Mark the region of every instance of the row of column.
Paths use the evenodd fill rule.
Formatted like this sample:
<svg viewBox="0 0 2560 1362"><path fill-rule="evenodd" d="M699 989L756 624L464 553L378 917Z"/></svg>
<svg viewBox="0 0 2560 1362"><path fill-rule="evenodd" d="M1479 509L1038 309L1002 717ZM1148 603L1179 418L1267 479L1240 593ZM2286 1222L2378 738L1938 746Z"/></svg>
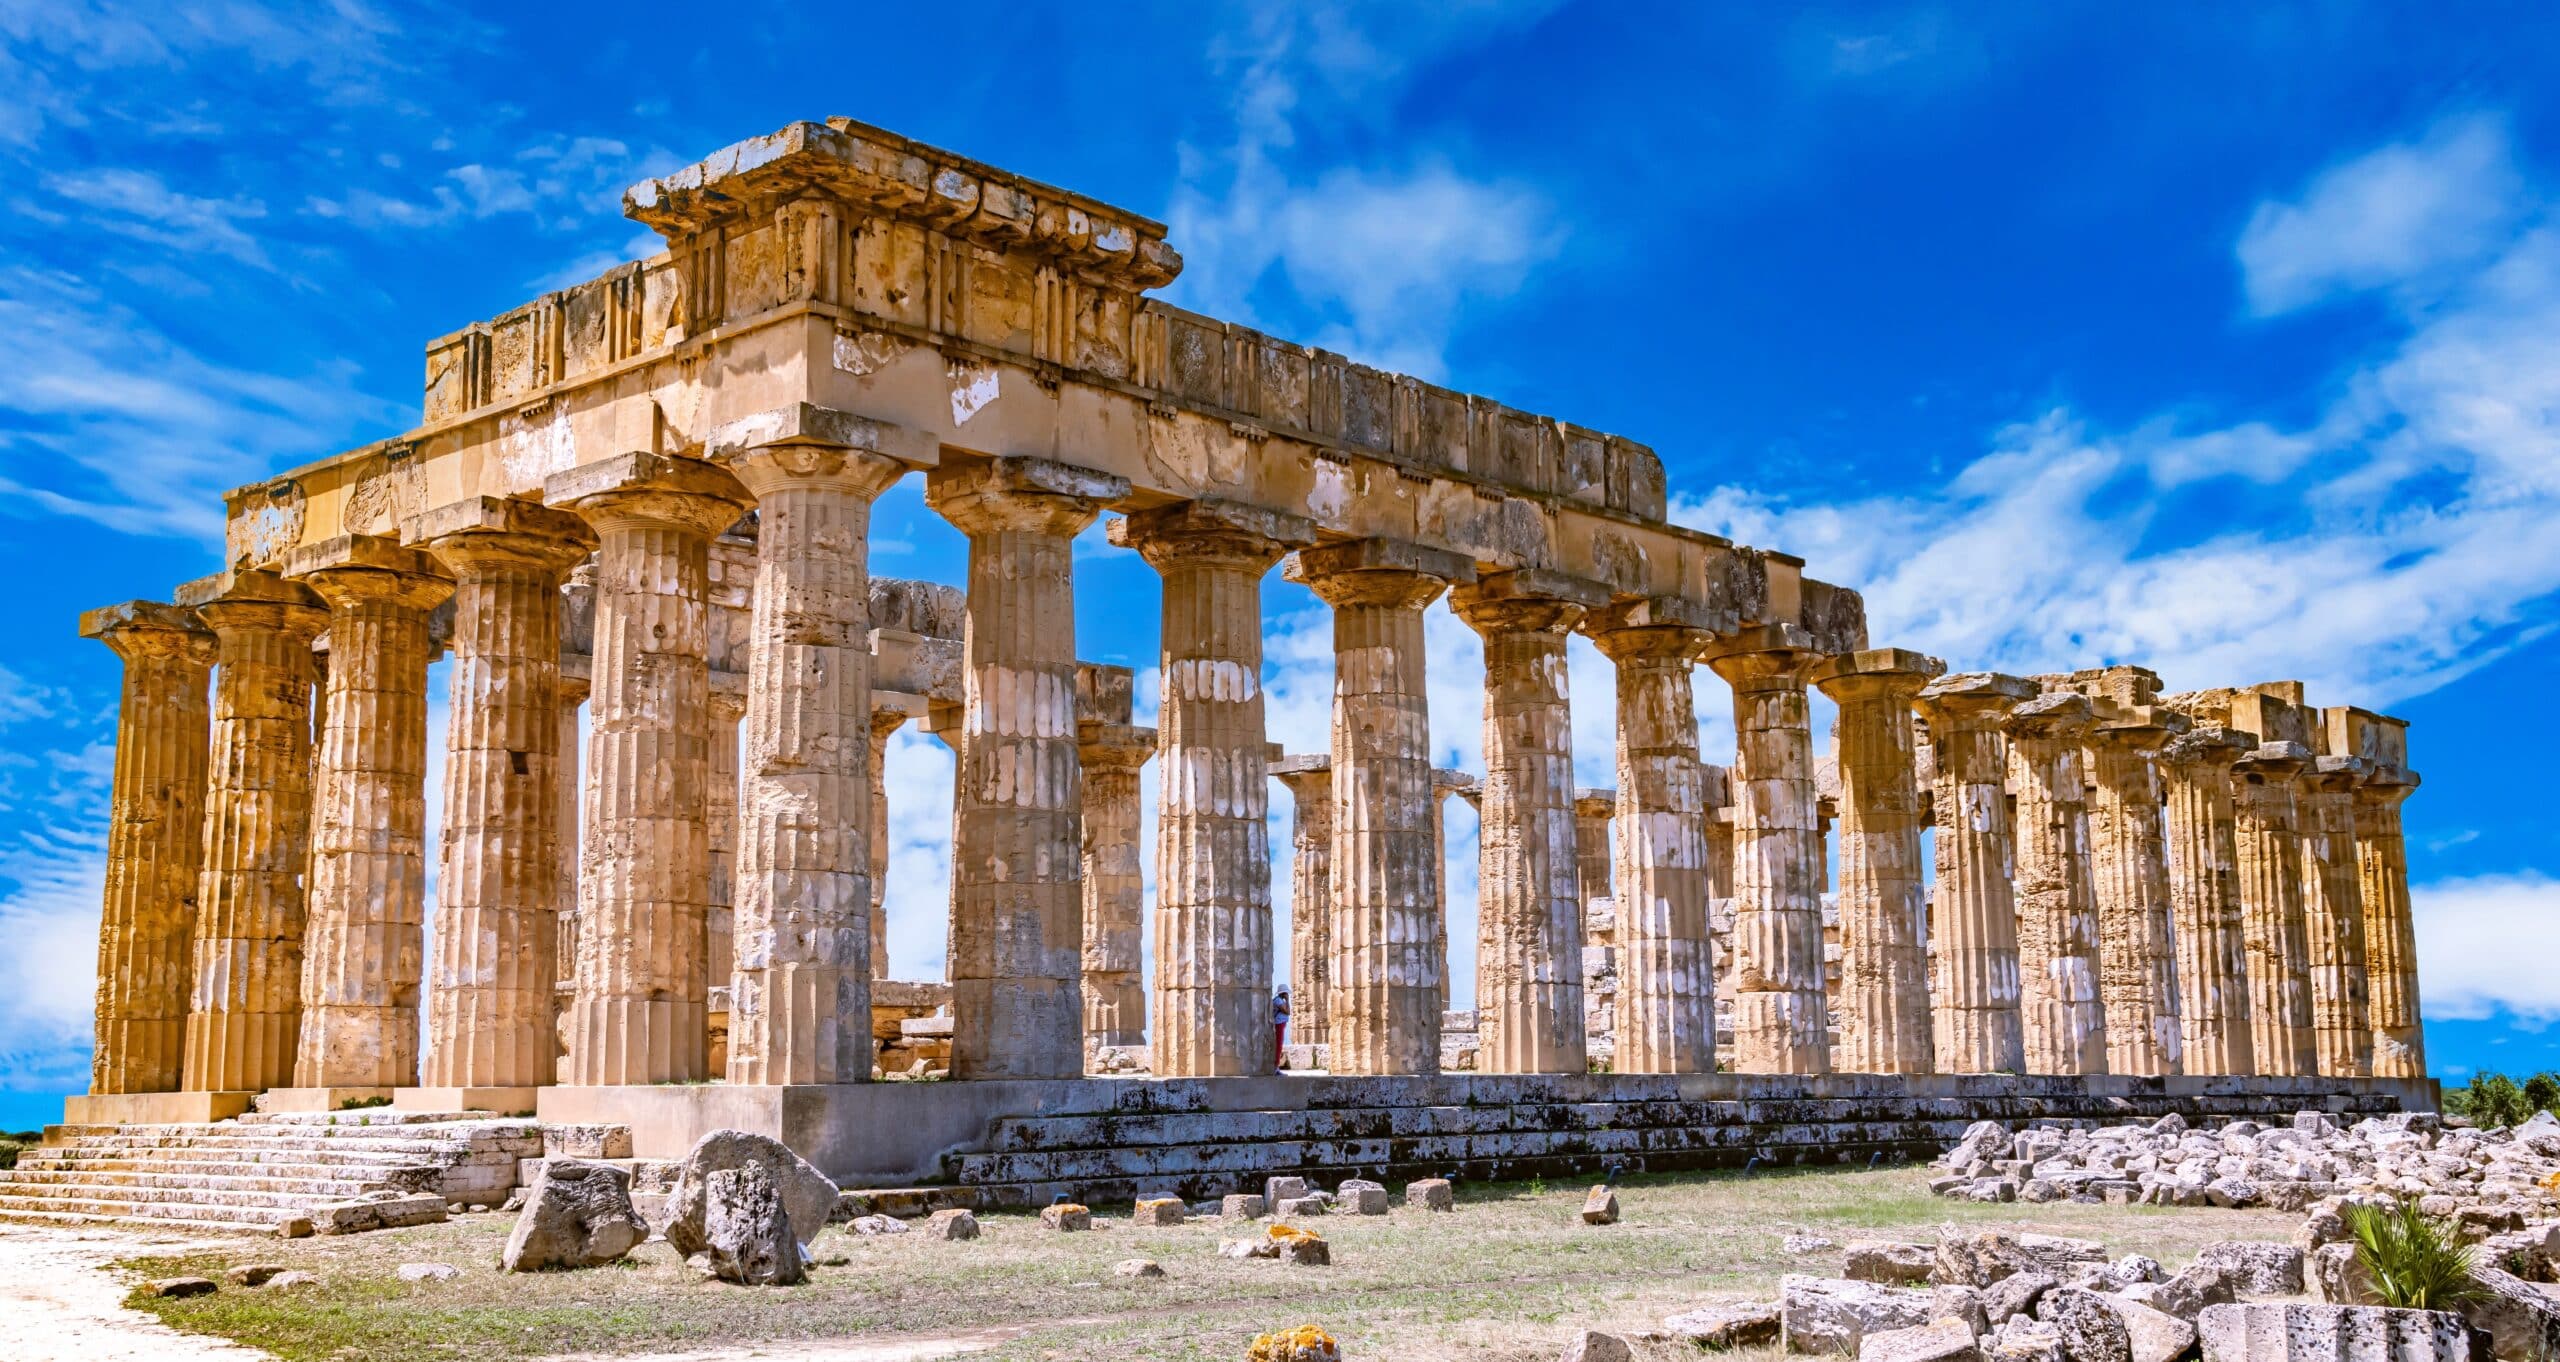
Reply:
<svg viewBox="0 0 2560 1362"><path fill-rule="evenodd" d="M2163 711L2098 720L2087 699L1886 649L1827 658L1793 625L1733 629L1683 599L1634 598L1539 568L1482 575L1464 557L1383 538L1319 545L1308 521L1210 499L1133 512L1113 529L1164 575L1157 991L1137 997L1134 789L1147 740L1078 726L1071 540L1130 488L1114 476L1023 457L934 468L927 498L971 544L953 863L954 1075L1041 1078L1083 1073L1087 1036L1132 1044L1148 1011L1159 1075L1268 1074L1269 900L1260 581L1280 559L1335 610L1334 743L1324 770L1279 770L1301 796L1297 911L1298 1029L1347 1074L1432 1071L1446 987L1421 612L1446 591L1487 654L1479 1007L1485 1069L1582 1071L1582 910L1564 647L1581 631L1617 666L1617 1069L1704 1071L1715 1053L1708 838L1691 673L1702 660L1733 687L1740 752L1732 776L1736 1058L1746 1071L1816 1073L1830 1068L1808 685L1840 704L1843 1065L1861 1071L2400 1072L2417 1053L2396 787L2361 780L2360 764L2236 740ZM869 1075L878 786L865 559L870 502L909 465L868 441L805 438L702 460L633 454L556 475L540 503L483 497L412 519L401 543L358 535L299 550L280 573L230 572L177 608L138 604L92 617L128 664L110 857L95 1091L536 1087L553 1079L569 751L557 605L563 574L593 549L596 617L564 1083L637 1085L707 1078L712 765L706 569L709 540L753 506L760 521L735 845L730 1081L836 1083ZM450 593L456 612L439 928L422 963L426 617ZM1938 830L1936 911L1923 890L1914 709L1930 724ZM331 651L315 762L313 640L326 629ZM1089 778L1109 813L1086 823Z"/></svg>

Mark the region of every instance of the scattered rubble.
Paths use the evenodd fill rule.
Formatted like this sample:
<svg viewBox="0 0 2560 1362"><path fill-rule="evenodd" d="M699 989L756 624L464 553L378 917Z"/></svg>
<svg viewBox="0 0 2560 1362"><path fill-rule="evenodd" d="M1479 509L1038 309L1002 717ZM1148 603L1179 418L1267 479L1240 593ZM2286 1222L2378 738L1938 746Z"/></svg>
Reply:
<svg viewBox="0 0 2560 1362"><path fill-rule="evenodd" d="M629 1174L617 1166L566 1159L549 1160L528 1195L501 1255L502 1268L512 1273L595 1267L619 1261L648 1237L648 1226L635 1211L629 1193Z"/></svg>

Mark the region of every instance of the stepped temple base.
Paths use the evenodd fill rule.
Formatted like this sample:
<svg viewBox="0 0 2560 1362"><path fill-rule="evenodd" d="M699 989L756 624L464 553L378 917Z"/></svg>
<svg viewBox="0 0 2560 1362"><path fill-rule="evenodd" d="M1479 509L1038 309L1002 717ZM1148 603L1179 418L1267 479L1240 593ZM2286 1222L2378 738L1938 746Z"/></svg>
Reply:
<svg viewBox="0 0 2560 1362"><path fill-rule="evenodd" d="M329 1113L387 1104L394 1098L394 1090L386 1087L310 1087L270 1089L257 1095L253 1109L263 1113Z"/></svg>
<svg viewBox="0 0 2560 1362"><path fill-rule="evenodd" d="M70 1096L65 1100L65 1125L137 1125L215 1122L230 1119L249 1111L257 1094L245 1091L213 1092L194 1091Z"/></svg>
<svg viewBox="0 0 2560 1362"><path fill-rule="evenodd" d="M424 1113L483 1112L504 1116L524 1115L535 1112L542 1088L525 1087L474 1088L468 1087L406 1087L393 1090L391 1104L394 1110Z"/></svg>
<svg viewBox="0 0 2560 1362"><path fill-rule="evenodd" d="M628 1125L639 1159L677 1159L705 1132L732 1127L776 1136L848 1188L954 1182L984 1188L987 1204L1042 1204L1059 1189L1108 1200L1146 1190L1200 1197L1258 1186L1262 1175L1295 1172L1509 1179L1593 1172L1614 1163L1640 1171L1935 1157L1975 1121L2118 1120L2178 1113L2188 1118L2285 1120L2307 1108L2351 1119L2398 1110L2437 1110L2437 1085L2425 1080L2194 1077L1605 1075L1481 1075L926 1082L754 1087L711 1084L541 1088L536 1109L542 1123Z"/></svg>

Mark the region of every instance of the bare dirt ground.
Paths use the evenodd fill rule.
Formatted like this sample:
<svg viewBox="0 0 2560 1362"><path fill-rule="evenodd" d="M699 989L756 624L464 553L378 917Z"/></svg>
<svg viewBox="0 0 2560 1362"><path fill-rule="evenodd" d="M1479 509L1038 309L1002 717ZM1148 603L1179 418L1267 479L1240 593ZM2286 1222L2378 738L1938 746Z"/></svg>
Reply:
<svg viewBox="0 0 2560 1362"><path fill-rule="evenodd" d="M238 1262L269 1262L317 1273L321 1286L287 1294L235 1289L192 1300L136 1302L176 1330L240 1341L284 1359L641 1358L698 1362L792 1359L910 1362L965 1355L1006 1362L1110 1356L1178 1362L1234 1362L1255 1334L1308 1322L1329 1329L1360 1362L1545 1362L1583 1327L1642 1333L1668 1315L1712 1301L1769 1297L1785 1271L1838 1274L1838 1249L1790 1256L1785 1236L1933 1238L1940 1223L2033 1229L2100 1239L2115 1253L2144 1252L2175 1268L2217 1239L2285 1237L2299 1218L2272 1212L2069 1205L1974 1205L1929 1197L1919 1168L1641 1177L1620 1188L1623 1223L1601 1228L1579 1223L1583 1187L1509 1184L1464 1188L1454 1216L1397 1208L1389 1217L1329 1217L1308 1223L1331 1240L1335 1266L1321 1269L1219 1258L1219 1239L1262 1230L1260 1224L1136 1228L1123 1207L1099 1207L1095 1233L1046 1232L1033 1216L988 1215L981 1240L946 1244L915 1234L863 1239L834 1227L820 1236L812 1281L794 1289L747 1289L700 1281L662 1244L647 1245L623 1266L573 1273L510 1277L494 1268L511 1217L473 1214L443 1225L335 1239L242 1242L177 1252L139 1245L122 1249L155 1276L186 1272L214 1277ZM453 1282L400 1282L398 1265L431 1260L462 1269ZM123 1289L93 1266L66 1267L97 1281L72 1294L94 1303ZM1162 1264L1165 1278L1121 1278L1113 1265L1140 1256Z"/></svg>
<svg viewBox="0 0 2560 1362"><path fill-rule="evenodd" d="M230 1242L174 1239L123 1232L0 1226L0 1320L7 1321L11 1356L24 1362L131 1362L202 1359L206 1362L250 1362L270 1355L214 1336L178 1332L148 1314L123 1308L134 1274L112 1270L110 1264L141 1252L223 1253L235 1248Z"/></svg>

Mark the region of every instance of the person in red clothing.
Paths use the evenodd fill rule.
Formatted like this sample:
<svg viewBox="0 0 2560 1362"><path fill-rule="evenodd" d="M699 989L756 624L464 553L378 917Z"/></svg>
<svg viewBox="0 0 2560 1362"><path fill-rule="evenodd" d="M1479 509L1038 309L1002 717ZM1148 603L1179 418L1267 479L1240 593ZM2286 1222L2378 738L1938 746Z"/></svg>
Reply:
<svg viewBox="0 0 2560 1362"><path fill-rule="evenodd" d="M1275 1031L1275 1067L1285 1067L1285 1040L1290 1014L1290 995L1286 984L1275 990L1272 1001L1272 1014Z"/></svg>

